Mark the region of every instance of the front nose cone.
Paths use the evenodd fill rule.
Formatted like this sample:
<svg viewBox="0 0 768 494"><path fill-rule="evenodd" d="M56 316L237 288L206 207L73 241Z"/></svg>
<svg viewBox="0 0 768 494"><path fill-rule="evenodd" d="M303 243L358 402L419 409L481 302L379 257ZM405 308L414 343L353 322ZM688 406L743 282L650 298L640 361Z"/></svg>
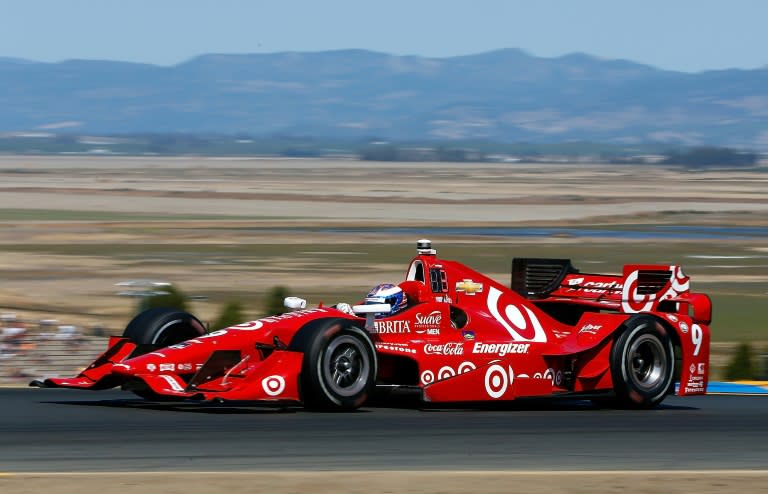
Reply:
<svg viewBox="0 0 768 494"><path fill-rule="evenodd" d="M134 368L131 365L123 363L119 363L112 366L112 373L120 375L133 375L135 372Z"/></svg>

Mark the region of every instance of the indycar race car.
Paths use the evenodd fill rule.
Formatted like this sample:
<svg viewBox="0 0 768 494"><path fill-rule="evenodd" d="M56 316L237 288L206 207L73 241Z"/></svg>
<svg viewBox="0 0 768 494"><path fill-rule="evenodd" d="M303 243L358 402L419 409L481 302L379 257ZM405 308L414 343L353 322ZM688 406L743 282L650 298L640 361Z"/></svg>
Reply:
<svg viewBox="0 0 768 494"><path fill-rule="evenodd" d="M364 404L377 387L408 387L420 391L423 401L439 403L512 400L522 397L580 397L617 407L648 408L659 404L667 394L693 395L706 393L709 365L711 302L706 295L689 291L689 279L677 265L626 265L621 276L580 273L565 259L513 259L510 288L456 261L439 259L429 240L420 240L400 287L408 306L391 316L388 302L355 305L349 314L334 306L306 308L306 301L295 297L285 299L289 312L207 332L203 323L190 314L170 309L152 309L136 315L120 337L111 337L106 351L76 377L38 380L30 385L100 390L118 386L150 400L257 401L279 406L298 405L320 410L352 410Z"/></svg>

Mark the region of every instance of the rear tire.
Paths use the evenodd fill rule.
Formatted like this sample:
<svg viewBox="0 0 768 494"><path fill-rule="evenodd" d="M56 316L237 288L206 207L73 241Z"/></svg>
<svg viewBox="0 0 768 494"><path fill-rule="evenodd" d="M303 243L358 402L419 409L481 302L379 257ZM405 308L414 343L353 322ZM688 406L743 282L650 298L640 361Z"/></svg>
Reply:
<svg viewBox="0 0 768 494"><path fill-rule="evenodd" d="M303 403L307 408L320 411L331 411L352 410L361 406L372 394L374 390L377 368L376 354L373 344L365 331L343 319L333 319L314 329L304 342L304 358L300 380Z"/></svg>
<svg viewBox="0 0 768 494"><path fill-rule="evenodd" d="M611 352L610 366L617 406L624 408L645 409L654 407L661 403L673 385L674 371L674 351L670 337L665 328L652 316L636 316L628 321L623 332L617 337Z"/></svg>

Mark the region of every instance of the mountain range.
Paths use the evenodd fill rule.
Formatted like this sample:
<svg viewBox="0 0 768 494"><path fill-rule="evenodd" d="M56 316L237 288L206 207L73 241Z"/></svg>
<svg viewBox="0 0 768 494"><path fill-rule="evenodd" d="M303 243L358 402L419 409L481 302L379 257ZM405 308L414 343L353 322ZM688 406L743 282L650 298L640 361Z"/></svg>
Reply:
<svg viewBox="0 0 768 494"><path fill-rule="evenodd" d="M580 53L554 58L539 58L513 48L472 55L443 58L392 55L362 50L233 55L223 54L203 55L171 67L112 61L76 60L48 63L0 57L0 132L65 132L89 135L107 135L141 133L210 133L402 140L456 140L483 139L507 142L548 142L587 141L625 144L659 142L680 145L713 145L768 150L768 68L687 73L662 70L629 61L601 59Z"/></svg>

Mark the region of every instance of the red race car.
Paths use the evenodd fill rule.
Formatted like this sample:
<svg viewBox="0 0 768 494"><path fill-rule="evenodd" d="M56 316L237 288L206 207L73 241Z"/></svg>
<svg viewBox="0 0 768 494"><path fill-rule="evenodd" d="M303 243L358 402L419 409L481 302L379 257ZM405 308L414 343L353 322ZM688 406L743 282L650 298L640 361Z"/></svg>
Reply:
<svg viewBox="0 0 768 494"><path fill-rule="evenodd" d="M581 397L620 407L649 408L659 404L670 392L682 395L705 394L708 377L711 307L709 296L689 291L689 278L675 265L625 265L622 276L581 273L564 259L514 259L510 288L458 262L439 259L429 240L420 240L402 284L385 286L360 305L307 308L304 300L290 297L285 302L292 311L207 333L204 325L191 314L167 309L153 309L139 314L129 323L122 337L111 337L107 351L75 378L51 378L31 385L99 390L119 386L147 399L242 400L266 402L277 405L298 404L320 410L350 410L362 406L378 386L410 387L420 390L424 401L437 403L512 400L521 397Z"/></svg>

